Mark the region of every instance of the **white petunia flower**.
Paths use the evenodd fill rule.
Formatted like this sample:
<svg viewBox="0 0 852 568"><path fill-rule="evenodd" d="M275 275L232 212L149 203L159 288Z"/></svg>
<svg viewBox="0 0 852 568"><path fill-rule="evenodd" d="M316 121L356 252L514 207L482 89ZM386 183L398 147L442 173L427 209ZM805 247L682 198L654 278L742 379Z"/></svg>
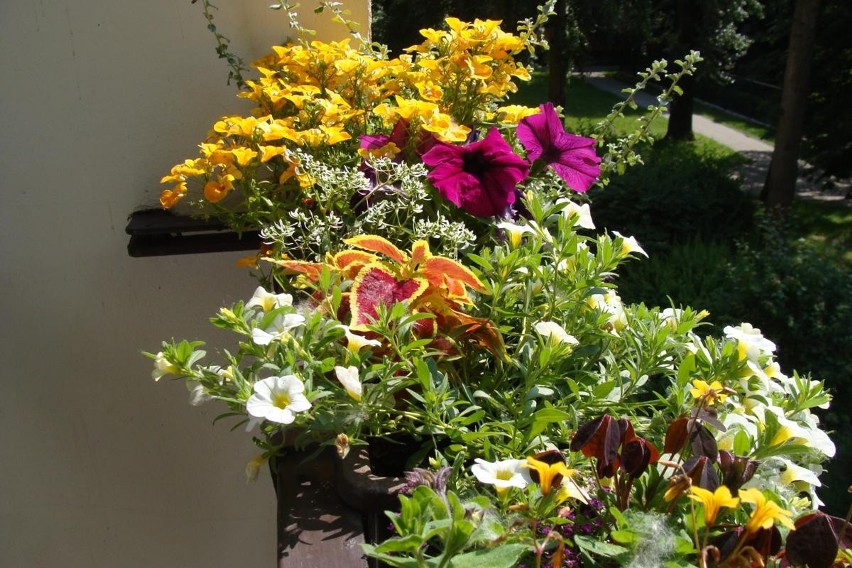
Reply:
<svg viewBox="0 0 852 568"><path fill-rule="evenodd" d="M152 377L155 381L159 381L162 377L170 374L175 375L179 372L179 369L166 358L162 352L158 352L154 361L154 369L152 372Z"/></svg>
<svg viewBox="0 0 852 568"><path fill-rule="evenodd" d="M570 200L562 198L556 201L557 204L563 204L562 215L569 219L573 216L578 217L574 224L579 227L591 230L595 229L595 226L591 216L589 203L587 203L580 205Z"/></svg>
<svg viewBox="0 0 852 568"><path fill-rule="evenodd" d="M524 488L532 481L529 474L526 460L511 459L492 462L488 462L480 458L477 458L474 465L470 468L476 479L482 483L493 485L499 493L506 492L510 487Z"/></svg>
<svg viewBox="0 0 852 568"><path fill-rule="evenodd" d="M641 247L635 237L625 237L617 231L612 231L618 238L622 239L621 250L622 254L626 255L634 253L643 254L647 259L648 255L647 252Z"/></svg>
<svg viewBox="0 0 852 568"><path fill-rule="evenodd" d="M337 378L350 396L356 401L360 401L362 396L362 385L360 380L358 367L353 366L345 367L339 366L335 366L334 370Z"/></svg>
<svg viewBox="0 0 852 568"><path fill-rule="evenodd" d="M301 315L297 314L286 314L275 317L271 325L265 329L256 328L252 329L252 338L255 344L265 346L273 342L285 338L290 330L301 325L305 322L305 318Z"/></svg>
<svg viewBox="0 0 852 568"><path fill-rule="evenodd" d="M726 337L737 341L740 358L758 362L762 357L770 355L776 350L776 345L771 341L765 338L759 329L754 327L748 323L743 323L739 326L726 326L723 331Z"/></svg>
<svg viewBox="0 0 852 568"><path fill-rule="evenodd" d="M246 409L249 415L281 424L291 424L295 419L295 414L310 409L312 405L304 395L304 383L293 375L275 376L261 380L254 384L254 392L249 398L246 404Z"/></svg>
<svg viewBox="0 0 852 568"><path fill-rule="evenodd" d="M566 332L564 328L556 322L548 321L541 321L534 324L534 329L541 335L548 338L553 342L559 344L576 345L579 343L577 339Z"/></svg>
<svg viewBox="0 0 852 568"><path fill-rule="evenodd" d="M834 457L836 451L836 447L827 434L818 427L817 417L809 412L804 412L797 417L802 418L802 422L787 418L783 409L773 405L767 405L766 410L772 413L780 426L769 444L771 446L776 446L789 441L813 448L819 451L829 458Z"/></svg>
<svg viewBox="0 0 852 568"><path fill-rule="evenodd" d="M349 327L344 325L343 327L347 341L347 349L351 352L356 354L364 347L370 346L371 347L377 347L381 346L381 342L375 339L370 339L350 331Z"/></svg>
<svg viewBox="0 0 852 568"><path fill-rule="evenodd" d="M800 466L785 458L774 458L781 463L783 471L780 472L779 478L781 482L788 485L802 482L815 487L821 487L822 485L818 475L822 472L822 467L817 465L812 466L819 470L817 471Z"/></svg>
<svg viewBox="0 0 852 568"><path fill-rule="evenodd" d="M264 312L268 312L280 307L292 305L293 299L291 295L286 293L278 294L274 294L267 291L260 285L255 291L252 297L244 307L249 308L259 306Z"/></svg>
<svg viewBox="0 0 852 568"><path fill-rule="evenodd" d="M605 294L592 294L586 301L587 305L594 309L598 309L609 315L607 322L611 328L611 331L616 334L627 326L627 319L622 302L615 290L610 290Z"/></svg>

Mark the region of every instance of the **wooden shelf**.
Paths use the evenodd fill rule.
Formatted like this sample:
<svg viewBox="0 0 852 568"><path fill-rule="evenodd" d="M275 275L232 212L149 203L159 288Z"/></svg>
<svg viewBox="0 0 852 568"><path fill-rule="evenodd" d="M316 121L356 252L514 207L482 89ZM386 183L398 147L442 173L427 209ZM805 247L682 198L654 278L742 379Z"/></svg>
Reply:
<svg viewBox="0 0 852 568"><path fill-rule="evenodd" d="M256 230L239 234L225 226L222 222L212 219L199 219L186 216L176 215L161 209L152 209L134 212L130 215L125 232L131 237L127 246L130 257L166 256L173 255L256 250L260 248L261 240Z"/></svg>

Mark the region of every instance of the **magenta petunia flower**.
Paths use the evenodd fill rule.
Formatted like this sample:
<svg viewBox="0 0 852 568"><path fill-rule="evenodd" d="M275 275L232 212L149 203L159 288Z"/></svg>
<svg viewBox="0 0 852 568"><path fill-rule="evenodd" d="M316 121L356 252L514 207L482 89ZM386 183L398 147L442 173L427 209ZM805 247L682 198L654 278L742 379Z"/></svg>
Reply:
<svg viewBox="0 0 852 568"><path fill-rule="evenodd" d="M594 148L595 140L565 132L563 124L551 102L540 105L541 113L522 118L517 127L517 137L527 151L529 160L533 162L540 159L547 165L551 166L557 174L572 189L578 192L585 192L590 188L600 174L599 159Z"/></svg>
<svg viewBox="0 0 852 568"><path fill-rule="evenodd" d="M428 177L441 196L474 216L484 217L502 215L517 198L516 185L528 176L530 164L515 154L496 128L491 128L483 140L460 146L439 142L423 156L424 163L431 168Z"/></svg>

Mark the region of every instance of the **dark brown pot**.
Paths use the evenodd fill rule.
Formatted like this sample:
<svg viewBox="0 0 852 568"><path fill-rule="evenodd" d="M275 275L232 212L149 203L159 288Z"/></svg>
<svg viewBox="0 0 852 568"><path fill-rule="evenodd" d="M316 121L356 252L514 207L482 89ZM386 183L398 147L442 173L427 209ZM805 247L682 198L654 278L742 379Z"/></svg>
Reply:
<svg viewBox="0 0 852 568"><path fill-rule="evenodd" d="M383 511L396 508L398 491L404 484L404 478L379 476L371 472L367 448L354 447L344 459L337 458L334 448L329 447L321 450L286 450L270 464L277 495L278 527L278 568L318 568L327 566L349 568L375 566L375 563L365 558L360 545L366 542L374 543L388 536L387 530L388 520Z"/></svg>

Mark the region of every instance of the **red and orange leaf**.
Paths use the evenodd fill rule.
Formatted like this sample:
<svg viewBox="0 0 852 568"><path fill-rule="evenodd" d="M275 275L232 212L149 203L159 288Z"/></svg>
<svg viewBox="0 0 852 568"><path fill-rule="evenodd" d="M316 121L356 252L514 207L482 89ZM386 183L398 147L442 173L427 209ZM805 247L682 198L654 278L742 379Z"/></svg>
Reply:
<svg viewBox="0 0 852 568"><path fill-rule="evenodd" d="M445 257L436 256L426 260L425 265L422 271L431 282L433 277L441 276L459 281L473 289L482 292L486 289L483 283L477 278L473 272L456 261Z"/></svg>
<svg viewBox="0 0 852 568"><path fill-rule="evenodd" d="M282 267L286 273L293 274L303 274L312 280L318 280L321 273L326 265L322 263L318 263L295 260L281 260L266 257L262 259Z"/></svg>
<svg viewBox="0 0 852 568"><path fill-rule="evenodd" d="M342 272L344 278L350 279L354 279L363 267L379 260L377 256L371 253L355 250L346 250L336 254L331 258L330 263Z"/></svg>
<svg viewBox="0 0 852 568"><path fill-rule="evenodd" d="M350 303L351 319L349 326L352 330L367 330L367 326L375 321L378 316L378 308L381 304L388 309L398 302L414 300L428 288L428 281L419 278L399 280L387 267L380 263L375 263L365 267L358 275L354 282L349 299Z"/></svg>
<svg viewBox="0 0 852 568"><path fill-rule="evenodd" d="M411 254L411 260L412 264L417 265L421 264L432 256L428 242L424 240L418 240L413 244Z"/></svg>
<svg viewBox="0 0 852 568"><path fill-rule="evenodd" d="M379 253L384 255L400 264L405 264L408 260L408 256L388 240L376 235L361 235L344 240L345 243L366 250Z"/></svg>
<svg viewBox="0 0 852 568"><path fill-rule="evenodd" d="M490 320L475 317L453 309L449 309L443 314L441 331L463 338L469 339L488 351L505 362L509 359L502 336Z"/></svg>

